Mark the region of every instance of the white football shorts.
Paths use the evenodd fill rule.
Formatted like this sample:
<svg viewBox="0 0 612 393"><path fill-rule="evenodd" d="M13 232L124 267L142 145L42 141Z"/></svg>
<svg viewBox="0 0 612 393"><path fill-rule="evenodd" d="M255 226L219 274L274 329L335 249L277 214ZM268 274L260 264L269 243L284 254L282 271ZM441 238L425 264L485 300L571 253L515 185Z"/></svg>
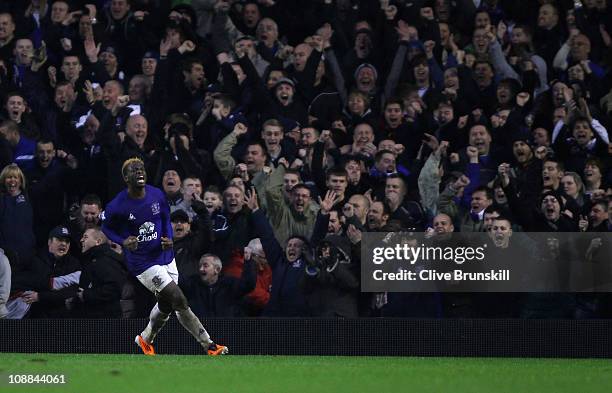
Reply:
<svg viewBox="0 0 612 393"><path fill-rule="evenodd" d="M178 284L178 271L174 258L171 263L166 265L154 265L137 276L137 278L145 287L156 295L161 291L172 281Z"/></svg>

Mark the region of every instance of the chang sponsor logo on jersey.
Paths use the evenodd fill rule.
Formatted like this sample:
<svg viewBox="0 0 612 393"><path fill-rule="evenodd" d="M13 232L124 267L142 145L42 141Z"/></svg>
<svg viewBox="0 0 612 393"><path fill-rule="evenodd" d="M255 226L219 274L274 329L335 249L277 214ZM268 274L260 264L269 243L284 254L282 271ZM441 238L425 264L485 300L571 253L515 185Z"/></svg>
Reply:
<svg viewBox="0 0 612 393"><path fill-rule="evenodd" d="M155 228L155 224L147 221L139 227L139 234L137 237L138 242L147 242L152 240L156 240L158 237L157 231L156 233Z"/></svg>

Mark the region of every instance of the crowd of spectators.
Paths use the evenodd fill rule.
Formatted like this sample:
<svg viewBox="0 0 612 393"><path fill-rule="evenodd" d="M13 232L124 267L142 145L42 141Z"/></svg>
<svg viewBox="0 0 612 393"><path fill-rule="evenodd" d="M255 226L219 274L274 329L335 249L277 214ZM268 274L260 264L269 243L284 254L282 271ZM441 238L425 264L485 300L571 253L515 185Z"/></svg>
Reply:
<svg viewBox="0 0 612 393"><path fill-rule="evenodd" d="M509 230L543 232L609 232L612 228L612 147L608 131L612 125L612 9L607 0L106 0L3 0L0 5L0 248L0 317L145 317L156 299L126 273L119 245L111 243L98 228L105 204L125 187L120 171L123 161L136 156L145 162L149 183L164 190L171 208L175 256L183 290L198 317L267 316L357 317L379 316L464 317L468 316L591 317L610 315L609 298L603 295L537 294L504 298L505 308L474 294L360 293L360 246L363 232L422 232L433 242L453 232L487 232L503 246ZM597 251L610 252L609 239L601 234L585 250L585 259L596 260ZM535 247L558 255L558 242Z"/></svg>

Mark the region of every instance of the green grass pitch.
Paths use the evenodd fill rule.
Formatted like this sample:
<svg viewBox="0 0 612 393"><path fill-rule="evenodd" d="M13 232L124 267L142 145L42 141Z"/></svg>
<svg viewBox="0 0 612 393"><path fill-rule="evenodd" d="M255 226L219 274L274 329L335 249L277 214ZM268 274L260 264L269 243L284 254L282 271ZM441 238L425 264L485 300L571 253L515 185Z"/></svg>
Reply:
<svg viewBox="0 0 612 393"><path fill-rule="evenodd" d="M372 357L238 356L219 357L160 355L153 357L137 355L22 354L0 354L0 392L86 392L90 393L109 392L115 393L130 392L155 393L159 392L270 393L312 392L329 393L347 392L356 393L429 392L488 392L556 392L612 392L612 360L532 359L450 358ZM66 385L8 385L8 374L65 374Z"/></svg>

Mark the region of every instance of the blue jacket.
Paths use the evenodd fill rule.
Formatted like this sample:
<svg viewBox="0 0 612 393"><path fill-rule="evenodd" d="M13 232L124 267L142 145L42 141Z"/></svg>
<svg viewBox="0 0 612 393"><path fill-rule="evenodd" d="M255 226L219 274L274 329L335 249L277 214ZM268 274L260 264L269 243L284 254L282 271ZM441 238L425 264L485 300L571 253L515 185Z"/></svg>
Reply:
<svg viewBox="0 0 612 393"><path fill-rule="evenodd" d="M272 270L272 282L270 299L263 313L264 316L281 317L288 317L307 316L308 314L302 283L304 279L305 261L301 258L291 263L285 257L284 251L274 236L273 230L265 215L261 209L252 214L252 218L255 230L259 235L268 262Z"/></svg>

